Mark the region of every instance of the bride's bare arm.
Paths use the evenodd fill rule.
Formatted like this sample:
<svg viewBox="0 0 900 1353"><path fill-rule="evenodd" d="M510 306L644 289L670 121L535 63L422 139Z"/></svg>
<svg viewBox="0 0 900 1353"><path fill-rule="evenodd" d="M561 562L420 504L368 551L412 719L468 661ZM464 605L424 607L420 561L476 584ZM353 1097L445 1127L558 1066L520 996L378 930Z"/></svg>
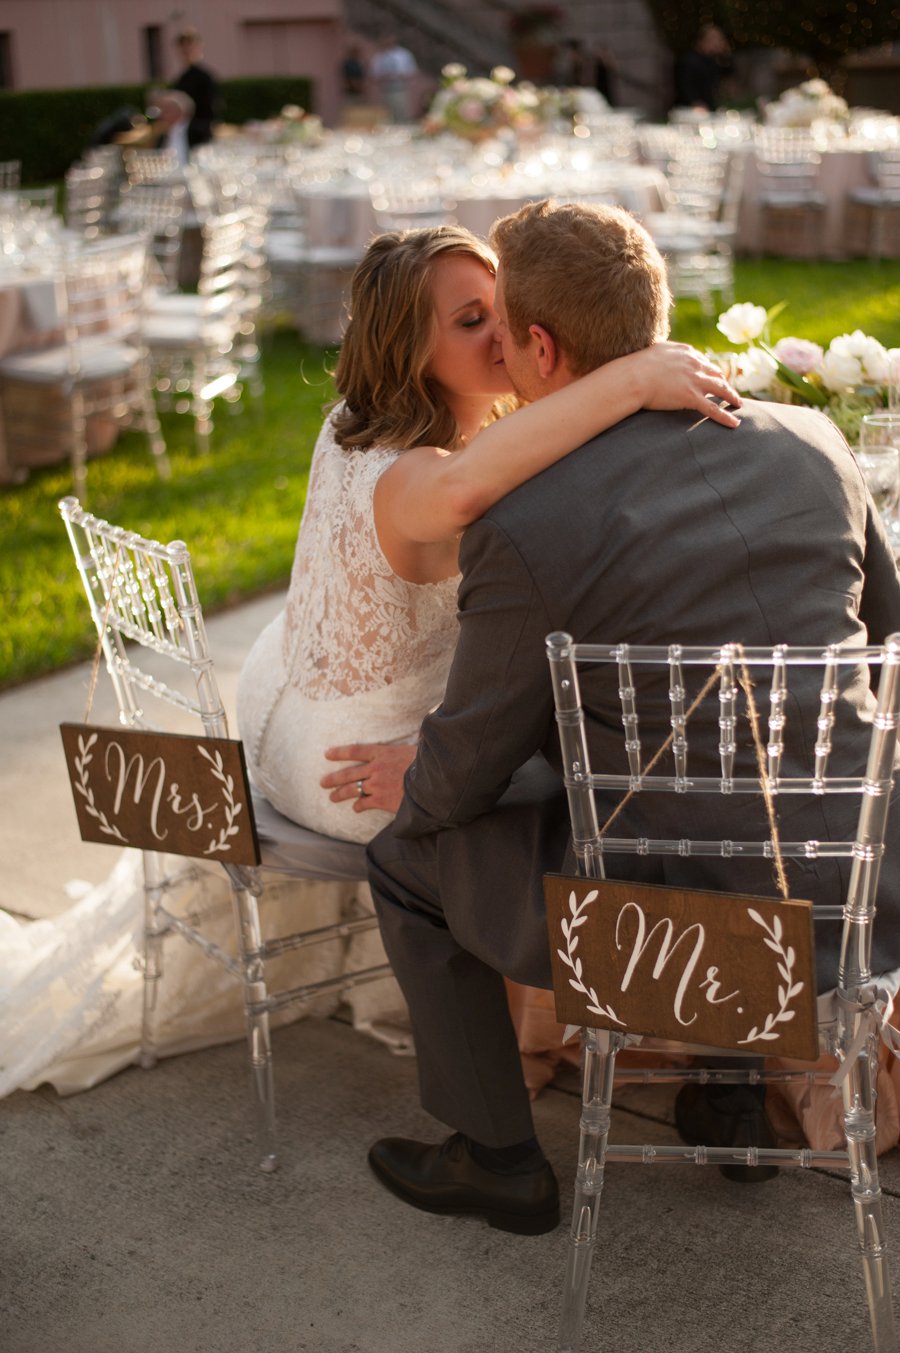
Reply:
<svg viewBox="0 0 900 1353"><path fill-rule="evenodd" d="M480 431L464 449L451 453L432 447L417 447L401 455L380 479L375 492L375 518L380 540L390 563L404 577L420 571L410 562L406 547L429 546L449 541L506 494L590 439L640 409L694 409L728 427L738 426L739 418L712 400L721 398L738 407L742 401L717 366L685 344L661 343L613 361Z"/></svg>

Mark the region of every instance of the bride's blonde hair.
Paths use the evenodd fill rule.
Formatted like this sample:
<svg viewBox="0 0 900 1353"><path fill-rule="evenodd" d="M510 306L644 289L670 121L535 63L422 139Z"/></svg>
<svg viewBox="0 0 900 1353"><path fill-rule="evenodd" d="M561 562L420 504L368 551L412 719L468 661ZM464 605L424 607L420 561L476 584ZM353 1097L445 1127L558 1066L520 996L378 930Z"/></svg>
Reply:
<svg viewBox="0 0 900 1353"><path fill-rule="evenodd" d="M419 445L456 446L461 430L427 371L434 349L436 333L431 281L434 260L452 254L472 256L496 276L496 258L489 246L466 229L452 224L383 234L371 241L352 278L349 317L334 377L340 400L335 404L332 419L338 444L346 449L382 445L406 449Z"/></svg>

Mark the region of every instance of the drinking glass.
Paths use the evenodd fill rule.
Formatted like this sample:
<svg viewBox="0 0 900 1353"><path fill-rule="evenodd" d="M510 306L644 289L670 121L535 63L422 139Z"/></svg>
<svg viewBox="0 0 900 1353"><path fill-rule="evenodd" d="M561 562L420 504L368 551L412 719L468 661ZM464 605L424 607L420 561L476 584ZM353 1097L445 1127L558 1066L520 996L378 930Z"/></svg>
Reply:
<svg viewBox="0 0 900 1353"><path fill-rule="evenodd" d="M892 350L887 388L889 409L893 413L900 415L900 347Z"/></svg>
<svg viewBox="0 0 900 1353"><path fill-rule="evenodd" d="M858 460L867 484L895 546L900 548L900 520L898 516L898 503L900 499L900 413L885 412L864 416L861 421Z"/></svg>

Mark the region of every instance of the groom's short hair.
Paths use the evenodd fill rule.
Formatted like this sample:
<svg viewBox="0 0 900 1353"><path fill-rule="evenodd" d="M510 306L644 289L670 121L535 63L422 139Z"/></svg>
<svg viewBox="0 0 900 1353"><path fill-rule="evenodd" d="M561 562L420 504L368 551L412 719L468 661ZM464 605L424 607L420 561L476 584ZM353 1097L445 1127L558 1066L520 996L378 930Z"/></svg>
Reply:
<svg viewBox="0 0 900 1353"><path fill-rule="evenodd" d="M539 324L551 334L563 352L572 375L582 375L615 358L640 349L668 335L671 300L665 263L648 233L628 212L616 207L546 201L531 203L494 223L490 238L503 270L503 292L510 332L517 346L526 344L530 324Z"/></svg>

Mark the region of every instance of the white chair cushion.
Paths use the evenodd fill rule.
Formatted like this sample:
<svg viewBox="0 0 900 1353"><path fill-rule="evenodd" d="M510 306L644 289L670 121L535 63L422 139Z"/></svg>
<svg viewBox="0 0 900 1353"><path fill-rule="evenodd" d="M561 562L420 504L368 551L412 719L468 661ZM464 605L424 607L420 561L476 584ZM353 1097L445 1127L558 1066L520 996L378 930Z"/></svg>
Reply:
<svg viewBox="0 0 900 1353"><path fill-rule="evenodd" d="M66 345L49 348L12 354L0 361L0 376L8 379L41 384L61 384L70 377L70 350ZM100 338L84 341L77 346L78 379L83 382L114 378L129 373L142 357L139 350L127 344L105 341Z"/></svg>
<svg viewBox="0 0 900 1353"><path fill-rule="evenodd" d="M167 348L180 349L199 347L228 347L233 340L235 329L231 322L218 320L208 321L198 314L151 314L142 321L142 333L145 341L151 349Z"/></svg>

